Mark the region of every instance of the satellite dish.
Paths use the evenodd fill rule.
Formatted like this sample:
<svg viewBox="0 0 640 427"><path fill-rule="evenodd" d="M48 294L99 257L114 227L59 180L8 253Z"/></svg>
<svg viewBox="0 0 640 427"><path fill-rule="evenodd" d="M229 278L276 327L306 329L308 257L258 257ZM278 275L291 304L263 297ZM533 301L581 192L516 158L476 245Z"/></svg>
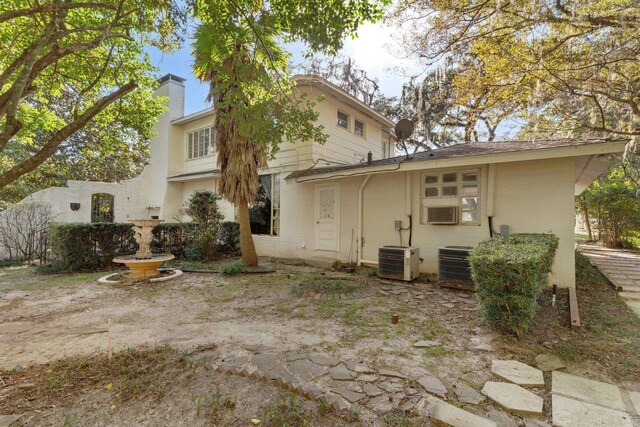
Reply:
<svg viewBox="0 0 640 427"><path fill-rule="evenodd" d="M395 132L397 137L401 140L408 138L412 133L414 129L414 125L413 122L407 119L400 119L395 126Z"/></svg>

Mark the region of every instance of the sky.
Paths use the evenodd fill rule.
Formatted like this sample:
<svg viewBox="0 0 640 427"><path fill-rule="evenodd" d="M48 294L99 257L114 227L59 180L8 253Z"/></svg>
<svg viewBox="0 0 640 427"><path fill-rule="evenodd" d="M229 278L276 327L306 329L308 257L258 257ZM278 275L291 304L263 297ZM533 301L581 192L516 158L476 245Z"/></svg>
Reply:
<svg viewBox="0 0 640 427"><path fill-rule="evenodd" d="M403 84L407 79L406 75L419 74L423 70L418 62L412 59L403 58L401 41L399 37L397 28L390 28L381 23L363 25L359 30L358 39L346 40L340 55L352 58L357 66L365 70L369 77L373 77L379 80L382 93L387 96L399 95ZM171 73L187 79L185 83L186 87L185 114L189 114L209 107L205 100L208 90L207 85L200 83L194 76L192 72L192 59L190 53L190 42L188 39L181 49L171 54L165 54L154 49L147 49L153 64L159 68L159 76ZM301 57L302 47L296 43L288 46L293 55L292 62L297 64L302 61Z"/></svg>

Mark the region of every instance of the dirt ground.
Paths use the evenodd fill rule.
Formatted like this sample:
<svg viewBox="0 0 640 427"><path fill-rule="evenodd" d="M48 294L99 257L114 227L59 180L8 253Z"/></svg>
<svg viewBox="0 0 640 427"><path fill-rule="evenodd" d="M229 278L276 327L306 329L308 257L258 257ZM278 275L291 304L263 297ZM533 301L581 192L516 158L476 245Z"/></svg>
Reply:
<svg viewBox="0 0 640 427"><path fill-rule="evenodd" d="M568 305L562 294L557 308L550 307L550 295L543 296L535 328L521 341L491 330L476 311L473 293L442 288L436 283L423 280L410 286L416 293L393 293L394 284L371 277L365 271L350 275L267 258L260 263L276 273L233 276L187 273L173 282L119 286L99 285L96 279L105 273L43 276L30 267L5 267L0 272L0 414L18 411L30 414L27 425L93 425L249 425L250 418L259 417L264 425L340 425L351 422L372 425L428 425L428 421L393 413L375 419L347 420L335 416L319 404L297 399L270 384L216 374L207 363L207 357L221 357L257 343L281 352L320 350L337 358L418 375L426 369L438 376L447 387L463 384L478 390L491 378L490 365L493 358L512 358L531 364L540 352L559 355L571 371L640 391L640 324L608 286L584 284L579 294L584 326L580 332L568 329ZM298 291L306 282L342 277L358 286L354 293L319 294ZM140 368L146 383L131 386L141 392L115 394L106 388L111 380L126 384L137 359L144 360ZM503 415L484 402L482 411L494 414L500 425L522 425L525 419ZM108 323L111 322L111 345L120 363L104 369L109 343ZM417 340L438 341L429 348L412 347ZM391 323L392 315L398 315L399 323ZM151 349L137 352L130 349Z"/></svg>

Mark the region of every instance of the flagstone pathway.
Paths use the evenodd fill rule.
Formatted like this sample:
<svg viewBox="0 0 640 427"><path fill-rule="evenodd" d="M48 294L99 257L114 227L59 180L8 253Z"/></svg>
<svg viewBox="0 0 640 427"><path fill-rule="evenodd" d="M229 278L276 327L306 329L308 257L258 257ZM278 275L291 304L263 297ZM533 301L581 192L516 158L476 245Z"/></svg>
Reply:
<svg viewBox="0 0 640 427"><path fill-rule="evenodd" d="M518 418L528 426L549 425L560 427L640 427L640 392L624 390L615 385L569 374L548 368L542 368L551 371L544 381L543 370L512 360L492 360L492 371L496 381L486 381L481 394L467 386L456 385L455 391L449 390L436 375L426 370L415 377L397 371L369 366L364 363L342 360L325 353L298 351L281 352L257 343L217 355L212 361L215 371L223 374L243 376L256 381L272 382L307 399L321 401L347 419L355 413L367 412L380 415L393 411L419 414L439 423L456 427L484 426L493 427L504 424L515 425ZM497 405L502 411L480 404L485 397ZM543 403L550 391L551 400ZM550 403L551 410L543 408Z"/></svg>
<svg viewBox="0 0 640 427"><path fill-rule="evenodd" d="M581 245L580 250L589 260L591 264L598 268L614 285L620 291L620 295L625 302L634 312L640 316L640 252L618 249L605 248L593 245Z"/></svg>

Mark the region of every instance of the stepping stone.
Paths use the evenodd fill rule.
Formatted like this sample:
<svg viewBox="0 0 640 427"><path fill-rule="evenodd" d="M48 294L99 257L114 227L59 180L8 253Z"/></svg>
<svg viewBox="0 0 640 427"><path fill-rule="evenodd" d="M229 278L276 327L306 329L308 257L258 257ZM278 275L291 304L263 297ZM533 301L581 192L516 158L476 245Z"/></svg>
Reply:
<svg viewBox="0 0 640 427"><path fill-rule="evenodd" d="M22 419L24 415L25 414L14 414L10 415L0 415L0 427L16 427L22 425Z"/></svg>
<svg viewBox="0 0 640 427"><path fill-rule="evenodd" d="M366 365L359 363L349 362L345 362L345 363L349 370L350 370L357 373L366 374L371 374L375 372L373 369Z"/></svg>
<svg viewBox="0 0 640 427"><path fill-rule="evenodd" d="M376 381L380 378L379 377L378 375L370 374L367 374L363 375L359 375L358 378L359 381L367 382L371 383Z"/></svg>
<svg viewBox="0 0 640 427"><path fill-rule="evenodd" d="M637 415L640 416L640 392L635 392L629 391L629 396Z"/></svg>
<svg viewBox="0 0 640 427"><path fill-rule="evenodd" d="M599 427L603 426L628 427L633 427L633 423L631 418L627 413L607 408L592 403L570 399L553 393L552 398L553 415L552 413L553 426L560 427Z"/></svg>
<svg viewBox="0 0 640 427"><path fill-rule="evenodd" d="M331 391L332 392L341 396L351 403L354 403L366 397L366 394L357 392L344 388L332 388Z"/></svg>
<svg viewBox="0 0 640 427"><path fill-rule="evenodd" d="M247 344L243 347L247 350L251 351L255 353L260 353L264 352L267 348L267 347L261 344Z"/></svg>
<svg viewBox="0 0 640 427"><path fill-rule="evenodd" d="M323 397L329 406L330 406L337 412L347 411L351 408L351 404L342 397L338 395L332 394L328 394Z"/></svg>
<svg viewBox="0 0 640 427"><path fill-rule="evenodd" d="M553 371L562 369L566 368L566 366L559 357L549 354L541 354L535 357L536 365L540 370L545 371Z"/></svg>
<svg viewBox="0 0 640 427"><path fill-rule="evenodd" d="M420 348L427 348L437 346L441 343L437 341L421 340L413 344L413 347Z"/></svg>
<svg viewBox="0 0 640 427"><path fill-rule="evenodd" d="M443 383L436 377L432 375L426 375L416 380L425 390L429 392L437 395L443 398L447 397L446 396L447 390Z"/></svg>
<svg viewBox="0 0 640 427"><path fill-rule="evenodd" d="M519 385L544 386L544 380L542 371L520 362L513 360L502 360L494 359L492 362L491 372L502 379Z"/></svg>
<svg viewBox="0 0 640 427"><path fill-rule="evenodd" d="M332 367L337 365L341 362L340 361L330 356L329 356L322 354L317 353L311 355L310 358L311 361L317 364L328 366Z"/></svg>
<svg viewBox="0 0 640 427"><path fill-rule="evenodd" d="M492 421L456 407L432 396L429 396L424 399L428 402L429 409L426 415L427 415L433 420L454 427L497 427L496 423Z"/></svg>
<svg viewBox="0 0 640 427"><path fill-rule="evenodd" d="M366 405L368 407L372 410L378 413L385 413L397 408L398 408L401 400L395 399L392 395L384 394L370 400Z"/></svg>
<svg viewBox="0 0 640 427"><path fill-rule="evenodd" d="M333 368L329 368L329 374L332 379L337 380L349 380L353 379L353 375L345 366L344 368L340 367L331 367Z"/></svg>
<svg viewBox="0 0 640 427"><path fill-rule="evenodd" d="M379 387L380 388L388 392L393 393L399 392L403 390L405 388L400 384L395 383L388 381L384 381L378 385Z"/></svg>
<svg viewBox="0 0 640 427"><path fill-rule="evenodd" d="M528 414L542 414L543 408L543 399L535 394L515 384L508 383L494 382L489 382L485 383L482 393L509 411Z"/></svg>
<svg viewBox="0 0 640 427"><path fill-rule="evenodd" d="M552 392L555 394L560 394L613 409L625 411L626 407L622 398L619 388L615 385L576 376L557 371L552 372Z"/></svg>
<svg viewBox="0 0 640 427"><path fill-rule="evenodd" d="M305 382L308 382L321 376L326 374L328 370L326 366L319 365L312 362L306 359L302 359L291 362L287 366L288 370L294 375L301 380Z"/></svg>
<svg viewBox="0 0 640 427"><path fill-rule="evenodd" d="M482 340L476 337L472 337L469 343L469 347L473 350L482 351L486 351L490 352L495 351L493 347L490 343L482 341Z"/></svg>
<svg viewBox="0 0 640 427"><path fill-rule="evenodd" d="M362 389L365 394L370 397L375 397L379 396L383 394L382 390L376 386L372 384L366 383L367 384L363 384Z"/></svg>
<svg viewBox="0 0 640 427"><path fill-rule="evenodd" d="M290 351L286 353L285 354L285 359L287 362L291 362L302 359L305 357L303 355L295 351Z"/></svg>
<svg viewBox="0 0 640 427"><path fill-rule="evenodd" d="M405 375L395 371L383 369L382 369L378 371L378 374L383 376L392 377L403 379L404 379L408 378Z"/></svg>
<svg viewBox="0 0 640 427"><path fill-rule="evenodd" d="M476 405L480 403L485 400L485 397L470 387L462 385L463 386L456 386L454 391L459 402L472 404Z"/></svg>

